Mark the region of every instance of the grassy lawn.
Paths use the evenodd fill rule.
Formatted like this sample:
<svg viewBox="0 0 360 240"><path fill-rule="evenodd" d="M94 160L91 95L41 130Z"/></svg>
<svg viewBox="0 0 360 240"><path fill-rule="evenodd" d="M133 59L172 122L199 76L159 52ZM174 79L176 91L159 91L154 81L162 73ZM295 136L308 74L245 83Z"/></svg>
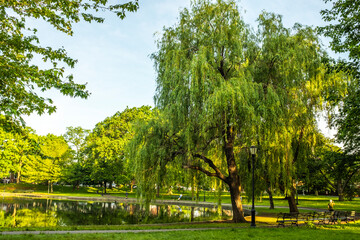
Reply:
<svg viewBox="0 0 360 240"><path fill-rule="evenodd" d="M10 236L10 235L0 236L0 239L14 240L17 239L48 239L50 238L54 240L73 239L97 239L101 240L106 239L132 239L136 240L149 239L198 239L214 240L223 239L270 239L289 239L293 240L302 239L315 239L319 240L324 239L328 240L335 239L357 240L360 236L360 224L348 224L350 225L332 226L320 227L316 228L312 227L303 227L271 228L231 228L215 230L187 231L150 232L132 233L104 233L82 234L64 234L48 235L44 234L36 235L31 234Z"/></svg>

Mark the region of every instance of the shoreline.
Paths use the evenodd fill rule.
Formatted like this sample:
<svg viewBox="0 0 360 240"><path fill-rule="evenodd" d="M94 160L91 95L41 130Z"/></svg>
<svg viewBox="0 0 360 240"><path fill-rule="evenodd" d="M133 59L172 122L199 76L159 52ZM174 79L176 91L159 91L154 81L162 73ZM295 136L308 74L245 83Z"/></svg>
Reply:
<svg viewBox="0 0 360 240"><path fill-rule="evenodd" d="M128 198L116 196L109 195L105 195L101 196L102 195L92 197L82 196L71 196L57 195L34 193L15 193L3 192L1 195L4 197L15 197L19 198L23 197L28 198L38 198L53 199L62 200L85 201L109 202L135 203L139 204L143 203L139 199L133 198ZM150 202L150 204L165 205L174 205L195 207L199 207L218 208L217 204L212 202L200 202L202 201L197 202L184 200L176 201L178 200L163 200L155 199ZM231 204L222 204L221 207L226 210L232 210ZM244 209L244 213L249 213L250 215L250 210ZM245 207L246 205L242 205Z"/></svg>

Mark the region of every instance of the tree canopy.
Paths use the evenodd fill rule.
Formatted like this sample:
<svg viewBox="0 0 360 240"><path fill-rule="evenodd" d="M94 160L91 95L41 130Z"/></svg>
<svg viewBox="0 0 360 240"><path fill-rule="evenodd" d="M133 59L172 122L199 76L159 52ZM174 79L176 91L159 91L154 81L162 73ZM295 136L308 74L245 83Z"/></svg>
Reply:
<svg viewBox="0 0 360 240"><path fill-rule="evenodd" d="M330 46L335 52L348 54L348 59L339 61L337 65L337 69L349 71L348 72L354 76L350 82L349 80L347 95L343 98L338 99L335 103L339 110L332 117L332 125L337 128L338 132L336 137L338 141L344 143L344 146L347 152L352 153L359 153L360 149L360 127L360 121L359 117L360 109L360 104L359 100L360 94L360 34L358 30L360 27L360 4L358 1L350 0L325 0L325 2L332 3L332 8L321 11L324 20L330 23L324 27L320 27L320 32L326 36L331 38Z"/></svg>
<svg viewBox="0 0 360 240"><path fill-rule="evenodd" d="M59 0L52 1L46 0L32 1L34 0L25 0L21 1L13 0L0 0L0 104L0 113L9 116L21 119L21 115L35 112L39 114L54 112L56 108L53 104L53 100L42 97L40 93L50 89L58 89L62 94L74 97L88 98L89 94L85 84L78 84L74 82L72 75L64 76L64 65L73 68L77 61L68 56L65 48L54 49L49 46L45 47L40 44L40 40L36 34L37 28L31 28L27 25L28 19L42 19L50 24L57 30L69 35L73 35L73 24L79 22L81 19L88 22L104 22L104 18L95 15L97 11L104 10L113 12L122 19L124 18L127 11L133 12L138 9L138 0L123 3L120 1L112 1L114 4L107 0L71 0L67 1ZM51 67L45 68L34 64L33 60L35 56L40 56L44 62L49 63Z"/></svg>

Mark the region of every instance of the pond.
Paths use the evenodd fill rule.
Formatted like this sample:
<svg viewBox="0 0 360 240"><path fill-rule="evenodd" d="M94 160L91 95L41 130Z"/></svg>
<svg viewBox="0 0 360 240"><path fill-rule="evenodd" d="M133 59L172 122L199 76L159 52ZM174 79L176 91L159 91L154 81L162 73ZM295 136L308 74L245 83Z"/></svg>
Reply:
<svg viewBox="0 0 360 240"><path fill-rule="evenodd" d="M110 225L133 224L160 223L179 222L202 221L225 219L232 219L232 211L228 210L213 208L197 207L173 205L149 205L148 207L139 204L119 202L105 202L77 201L46 199L16 198L2 198L0 213L0 227L41 227L64 226L87 225Z"/></svg>

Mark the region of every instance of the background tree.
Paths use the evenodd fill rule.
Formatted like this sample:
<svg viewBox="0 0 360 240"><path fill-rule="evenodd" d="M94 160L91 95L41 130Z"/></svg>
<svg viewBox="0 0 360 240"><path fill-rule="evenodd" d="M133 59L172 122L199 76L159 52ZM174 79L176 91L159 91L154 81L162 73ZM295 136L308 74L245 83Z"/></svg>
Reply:
<svg viewBox="0 0 360 240"><path fill-rule="evenodd" d="M11 116L17 118L24 114L29 114L33 112L40 114L45 112L52 113L56 109L51 99L46 99L38 94L41 90L43 92L50 89L58 89L62 94L74 97L88 98L89 94L85 89L85 84L75 84L71 75L64 77L64 68L60 66L63 65L73 68L76 61L68 56L64 48L54 49L50 47L44 47L40 45L40 41L36 34L37 30L26 25L29 18L38 19L42 19L50 24L57 30L69 35L73 35L73 24L78 22L82 19L88 22L103 22L104 18L92 14L101 10L105 10L113 12L122 19L125 15L126 11L135 12L138 8L138 0L123 3L120 1L111 1L115 4L110 4L108 0L92 0L88 1L80 0L71 0L67 1L59 0L50 1L46 0L25 0L21 1L13 0L0 0L0 69L1 83L0 94L1 98L0 103L0 114ZM44 69L31 62L36 55L41 57L44 62L50 63L50 68Z"/></svg>
<svg viewBox="0 0 360 240"><path fill-rule="evenodd" d="M86 144L86 138L89 134L91 130L84 129L80 127L67 127L67 131L66 132L63 136L65 140L70 146L75 153L74 154L74 160L77 162L82 162L82 154L84 150L84 148Z"/></svg>
<svg viewBox="0 0 360 240"><path fill-rule="evenodd" d="M355 153L358 154L360 149L360 143L359 139L360 131L359 127L360 123L359 115L360 109L360 87L360 34L358 30L360 27L360 5L359 1L349 0L323 0L327 3L332 3L331 9L322 10L321 13L325 21L330 23L328 26L318 28L324 35L331 38L330 48L337 53L343 53L348 54L348 60L339 60L336 68L339 70L345 70L354 76L349 83L347 96L335 97L335 105L339 107L338 112L332 115L332 126L337 128L338 132L336 136L338 141L344 143L344 146L347 152Z"/></svg>
<svg viewBox="0 0 360 240"><path fill-rule="evenodd" d="M38 138L39 151L37 155L32 155L27 163L24 167L24 181L32 183L41 183L45 182L48 184L48 188L49 192L53 192L53 184L61 179L62 174L66 164L70 160L66 157L70 149L68 145L62 136L57 136L50 134L46 136L42 136Z"/></svg>
<svg viewBox="0 0 360 240"><path fill-rule="evenodd" d="M66 132L63 136L66 141L70 146L72 150L72 161L67 164L64 170L63 180L69 184L73 185L74 189L81 184L89 184L90 180L91 168L84 158L86 157L85 152L86 143L86 139L90 132L90 130L87 130L80 127L68 127Z"/></svg>
<svg viewBox="0 0 360 240"><path fill-rule="evenodd" d="M134 134L133 126L138 121L148 119L151 115L151 108L148 106L144 106L139 108L126 108L123 112L119 112L99 123L94 128L87 139L87 147L86 151L87 155L87 161L92 163L92 171L91 175L92 179L98 182L103 183L106 190L106 183L110 183L114 182L119 183L129 183L134 177L132 168L133 168L132 162L129 162L125 154L125 149L127 144Z"/></svg>
<svg viewBox="0 0 360 240"><path fill-rule="evenodd" d="M350 186L352 185L355 178L359 176L360 168L360 161L358 156L343 153L340 148L331 144L327 143L322 147L318 151L316 157L313 164L317 164L317 170L327 182L337 193L340 201L345 201L345 193L349 193ZM350 199L354 195L354 191L349 195Z"/></svg>

